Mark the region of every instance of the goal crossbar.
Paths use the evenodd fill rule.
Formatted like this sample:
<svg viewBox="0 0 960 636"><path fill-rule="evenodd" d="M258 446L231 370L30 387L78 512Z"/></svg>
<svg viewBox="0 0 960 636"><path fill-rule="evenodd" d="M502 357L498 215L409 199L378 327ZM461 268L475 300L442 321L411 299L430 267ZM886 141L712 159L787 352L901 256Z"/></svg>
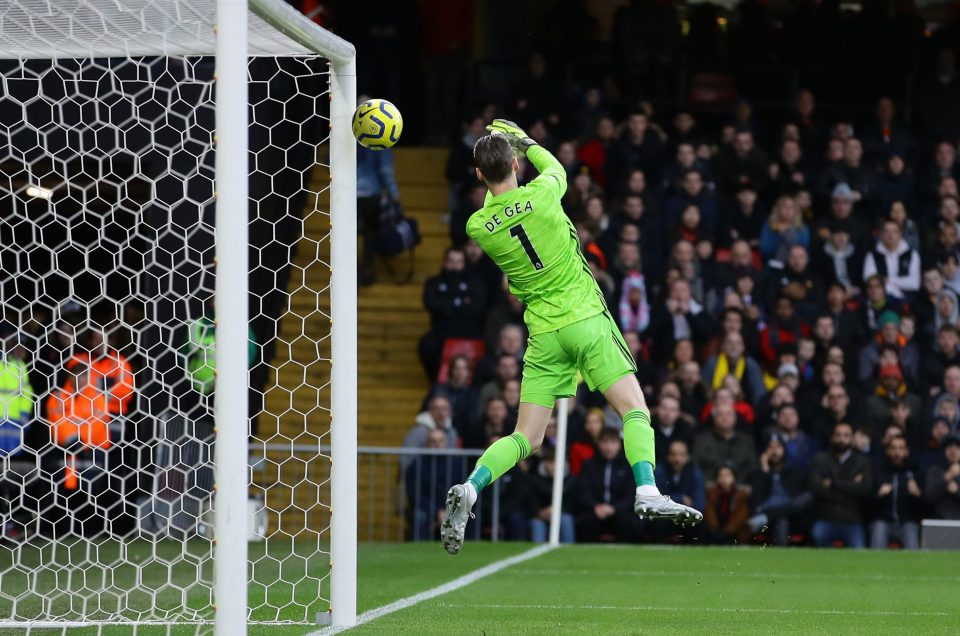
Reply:
<svg viewBox="0 0 960 636"><path fill-rule="evenodd" d="M29 58L40 59L126 57L157 55L213 55L215 51L215 0L124 0L115 3L116 9L107 22L91 0L20 0L6 15L0 35L0 59ZM346 64L355 57L355 49L352 44L323 29L281 0L249 0L248 51L251 56L320 54L336 64ZM136 38L119 38L104 34L108 27L113 33L136 33Z"/></svg>

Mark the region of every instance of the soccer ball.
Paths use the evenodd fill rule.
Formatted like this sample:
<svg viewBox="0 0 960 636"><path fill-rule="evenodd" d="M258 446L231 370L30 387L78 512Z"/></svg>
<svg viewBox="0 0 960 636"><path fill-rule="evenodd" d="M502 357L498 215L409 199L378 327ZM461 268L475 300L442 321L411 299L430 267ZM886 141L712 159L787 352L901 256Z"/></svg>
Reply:
<svg viewBox="0 0 960 636"><path fill-rule="evenodd" d="M368 99L360 104L353 115L352 128L355 137L360 144L372 150L381 150L393 146L398 140L401 134L403 126L402 116L396 106L387 100L379 99Z"/></svg>

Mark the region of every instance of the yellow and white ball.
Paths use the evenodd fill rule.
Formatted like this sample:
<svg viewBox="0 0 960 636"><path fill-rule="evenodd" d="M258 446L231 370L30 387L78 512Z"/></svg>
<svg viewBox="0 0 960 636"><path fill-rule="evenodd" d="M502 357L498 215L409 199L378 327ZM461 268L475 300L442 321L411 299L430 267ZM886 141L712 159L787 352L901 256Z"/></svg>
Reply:
<svg viewBox="0 0 960 636"><path fill-rule="evenodd" d="M396 106L387 100L379 99L368 99L360 104L353 115L352 128L355 137L360 144L372 150L381 150L393 146L398 140L402 132L403 124L402 116Z"/></svg>

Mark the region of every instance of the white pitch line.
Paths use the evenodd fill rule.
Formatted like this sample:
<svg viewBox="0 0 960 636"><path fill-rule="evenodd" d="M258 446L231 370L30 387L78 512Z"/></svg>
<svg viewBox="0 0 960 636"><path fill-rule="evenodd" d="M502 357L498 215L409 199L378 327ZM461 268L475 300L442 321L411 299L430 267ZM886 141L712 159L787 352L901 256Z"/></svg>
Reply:
<svg viewBox="0 0 960 636"><path fill-rule="evenodd" d="M805 580L834 579L860 581L924 581L953 582L960 581L960 576L908 575L836 574L830 573L819 574L764 572L739 572L730 570L718 571L654 570L611 570L604 572L604 576L623 576L627 577L642 576L716 577L731 578L780 579L800 579ZM532 568L515 570L515 574L554 575L577 575L596 574L597 570L581 569L549 569Z"/></svg>
<svg viewBox="0 0 960 636"><path fill-rule="evenodd" d="M595 605L506 604L454 604L442 603L442 607L455 608L515 609L552 610L574 609L595 610L656 611L681 612L789 614L840 615L860 616L865 615L890 616L953 616L951 612L898 611L894 610L813 610L786 608L742 608L738 607L704 608L672 606L641 606Z"/></svg>
<svg viewBox="0 0 960 636"><path fill-rule="evenodd" d="M536 558L558 547L546 544L526 551L520 554L497 561L441 585L362 613L357 618L356 627L390 614L459 589L514 565ZM327 627L306 636L328 636L345 631L351 627Z"/></svg>

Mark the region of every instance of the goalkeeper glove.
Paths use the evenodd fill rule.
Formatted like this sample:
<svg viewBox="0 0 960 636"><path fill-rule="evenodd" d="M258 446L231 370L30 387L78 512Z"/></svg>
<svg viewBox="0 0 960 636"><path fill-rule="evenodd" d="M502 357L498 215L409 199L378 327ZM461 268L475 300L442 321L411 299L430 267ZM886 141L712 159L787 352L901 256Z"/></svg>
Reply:
<svg viewBox="0 0 960 636"><path fill-rule="evenodd" d="M491 125L485 127L492 134L497 134L504 135L517 155L521 155L525 156L528 149L532 146L537 145L537 142L531 138L518 126L514 122L503 119L494 119Z"/></svg>

